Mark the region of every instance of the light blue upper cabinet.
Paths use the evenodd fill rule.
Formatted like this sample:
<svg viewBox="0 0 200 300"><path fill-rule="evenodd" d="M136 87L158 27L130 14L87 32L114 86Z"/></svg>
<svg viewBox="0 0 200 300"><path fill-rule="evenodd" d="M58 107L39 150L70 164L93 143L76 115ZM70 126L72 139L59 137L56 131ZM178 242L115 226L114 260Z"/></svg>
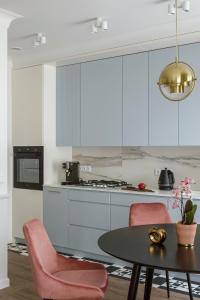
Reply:
<svg viewBox="0 0 200 300"><path fill-rule="evenodd" d="M57 76L56 109L56 146L80 146L80 64L75 64L73 65L57 67Z"/></svg>
<svg viewBox="0 0 200 300"><path fill-rule="evenodd" d="M190 65L194 69L197 79L193 92L185 99L179 102L179 145L200 145L200 56L199 58L200 52L200 44L199 43L195 44L185 45L180 48L180 60Z"/></svg>
<svg viewBox="0 0 200 300"><path fill-rule="evenodd" d="M149 145L163 146L178 145L178 103L168 100L162 96L157 83L160 75L165 66L175 60L175 48L169 48L149 52Z"/></svg>
<svg viewBox="0 0 200 300"><path fill-rule="evenodd" d="M83 63L81 65L81 146L122 146L122 57L114 58L106 59Z"/></svg>
<svg viewBox="0 0 200 300"><path fill-rule="evenodd" d="M148 53L141 53L137 54L129 55L123 57L123 146L143 146L148 145Z"/></svg>

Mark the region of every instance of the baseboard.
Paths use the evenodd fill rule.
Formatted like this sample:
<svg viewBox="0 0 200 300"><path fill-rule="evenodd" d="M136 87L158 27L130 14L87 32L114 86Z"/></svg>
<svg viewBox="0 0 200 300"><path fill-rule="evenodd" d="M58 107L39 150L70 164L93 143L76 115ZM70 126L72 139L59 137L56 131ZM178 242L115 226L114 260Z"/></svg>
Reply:
<svg viewBox="0 0 200 300"><path fill-rule="evenodd" d="M0 289L2 289L6 288L10 286L10 282L9 278L4 279L0 280Z"/></svg>

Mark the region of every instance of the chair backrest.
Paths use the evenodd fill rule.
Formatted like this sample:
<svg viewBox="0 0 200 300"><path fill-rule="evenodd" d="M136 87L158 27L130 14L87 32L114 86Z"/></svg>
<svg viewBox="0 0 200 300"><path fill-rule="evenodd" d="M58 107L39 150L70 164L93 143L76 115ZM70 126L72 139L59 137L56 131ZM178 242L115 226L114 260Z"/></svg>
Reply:
<svg viewBox="0 0 200 300"><path fill-rule="evenodd" d="M163 203L158 203L154 202L156 203L135 203L131 205L129 215L129 226L145 225L152 224L164 224L173 223L170 215L166 207Z"/></svg>
<svg viewBox="0 0 200 300"><path fill-rule="evenodd" d="M50 273L56 270L57 264L57 254L54 248L53 248L49 239L46 231L42 223L37 219L34 219L24 224L23 229L28 248L28 250L32 265L34 278L37 280L38 275L40 277L40 273L44 271L48 273Z"/></svg>

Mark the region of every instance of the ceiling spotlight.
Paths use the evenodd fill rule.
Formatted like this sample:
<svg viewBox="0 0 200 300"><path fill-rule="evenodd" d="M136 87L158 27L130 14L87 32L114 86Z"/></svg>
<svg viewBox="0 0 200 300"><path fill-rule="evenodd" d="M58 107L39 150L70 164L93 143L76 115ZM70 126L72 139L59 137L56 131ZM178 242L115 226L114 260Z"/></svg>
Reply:
<svg viewBox="0 0 200 300"><path fill-rule="evenodd" d="M168 14L170 15L174 15L175 13L175 3L171 1L168 5Z"/></svg>
<svg viewBox="0 0 200 300"><path fill-rule="evenodd" d="M33 47L36 47L46 44L46 35L45 37L44 33L40 33L42 32L38 33L35 35L34 44L33 42Z"/></svg>
<svg viewBox="0 0 200 300"><path fill-rule="evenodd" d="M190 11L190 1L189 0L185 0L182 5L183 11L188 12Z"/></svg>
<svg viewBox="0 0 200 300"><path fill-rule="evenodd" d="M95 24L92 24L92 33L97 33L98 31L98 29Z"/></svg>
<svg viewBox="0 0 200 300"><path fill-rule="evenodd" d="M102 25L102 30L108 30L108 21L107 20L103 20Z"/></svg>
<svg viewBox="0 0 200 300"><path fill-rule="evenodd" d="M22 51L24 49L21 47L15 46L9 49L17 51Z"/></svg>
<svg viewBox="0 0 200 300"><path fill-rule="evenodd" d="M104 31L108 30L108 22L107 20L102 18L103 17L98 17L98 19L97 17L92 25L92 33L97 33L100 31L98 30Z"/></svg>

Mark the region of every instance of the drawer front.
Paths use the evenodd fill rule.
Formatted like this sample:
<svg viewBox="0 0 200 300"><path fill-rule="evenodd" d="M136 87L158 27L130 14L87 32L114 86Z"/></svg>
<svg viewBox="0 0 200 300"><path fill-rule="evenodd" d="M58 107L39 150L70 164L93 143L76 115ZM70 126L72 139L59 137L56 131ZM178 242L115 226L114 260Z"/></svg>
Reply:
<svg viewBox="0 0 200 300"><path fill-rule="evenodd" d="M46 188L44 189L43 198L43 214L44 224L47 231L50 239L53 244L57 246L67 247L68 245L67 222L68 224L67 215L67 191L63 189L51 188Z"/></svg>
<svg viewBox="0 0 200 300"><path fill-rule="evenodd" d="M111 205L117 205L128 206L128 207L133 203L135 198L134 195L124 194L121 193L117 194L113 194L115 193L111 194Z"/></svg>
<svg viewBox="0 0 200 300"><path fill-rule="evenodd" d="M100 203L109 204L109 193L103 192L90 191L78 190L70 190L69 193L69 200L73 200L89 202L93 202Z"/></svg>
<svg viewBox="0 0 200 300"><path fill-rule="evenodd" d="M128 227L129 213L129 207L121 206L111 206L111 230L124 227Z"/></svg>
<svg viewBox="0 0 200 300"><path fill-rule="evenodd" d="M70 224L75 225L84 226L93 228L109 230L110 228L110 206L108 205L96 203L92 203L75 201L70 201L69 204L69 216Z"/></svg>
<svg viewBox="0 0 200 300"><path fill-rule="evenodd" d="M129 195L119 194L111 194L111 204L114 205L130 206L133 203L144 203L159 202L164 203L168 208L168 198L166 197L150 196L149 194L148 196L137 194L139 195L133 195L127 194Z"/></svg>
<svg viewBox="0 0 200 300"><path fill-rule="evenodd" d="M103 256L107 255L98 247L98 239L101 235L105 233L107 231L102 230L87 228L85 228L77 226L70 226L69 231L69 240L70 248L81 251L84 251L96 254L105 255Z"/></svg>

